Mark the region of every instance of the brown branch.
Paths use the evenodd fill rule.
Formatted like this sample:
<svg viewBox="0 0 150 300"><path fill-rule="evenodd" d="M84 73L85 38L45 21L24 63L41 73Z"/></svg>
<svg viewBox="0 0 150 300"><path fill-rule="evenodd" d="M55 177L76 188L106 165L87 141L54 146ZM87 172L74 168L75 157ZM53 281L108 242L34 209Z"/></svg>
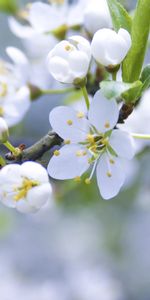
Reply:
<svg viewBox="0 0 150 300"><path fill-rule="evenodd" d="M34 161L42 157L44 153L45 153L53 147L57 145L61 145L62 141L62 140L55 132L49 131L48 133L37 142L31 146L23 150L19 156L15 157L10 153L6 154L6 159L13 162L20 162L20 163L31 160L32 161Z"/></svg>

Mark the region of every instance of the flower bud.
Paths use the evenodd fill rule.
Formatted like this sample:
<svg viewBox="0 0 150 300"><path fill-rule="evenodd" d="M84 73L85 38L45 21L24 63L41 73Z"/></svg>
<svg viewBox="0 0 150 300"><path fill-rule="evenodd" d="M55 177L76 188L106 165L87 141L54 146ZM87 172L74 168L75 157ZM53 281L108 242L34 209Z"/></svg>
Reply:
<svg viewBox="0 0 150 300"><path fill-rule="evenodd" d="M100 0L102 1L96 0L92 0L86 8L84 12L84 25L86 30L92 35L98 30L104 28L110 28L112 27L112 23L110 14L108 6L106 0Z"/></svg>
<svg viewBox="0 0 150 300"><path fill-rule="evenodd" d="M65 40L62 41L55 46L49 53L47 61L49 71L54 78L60 82L65 83L73 83L77 81L81 81L86 77L88 70L91 58L91 50L89 42L87 40L80 36L71 36L73 37L69 38L70 42Z"/></svg>
<svg viewBox="0 0 150 300"><path fill-rule="evenodd" d="M1 116L0 118L0 143L4 143L8 140L9 134L8 127L6 122Z"/></svg>
<svg viewBox="0 0 150 300"><path fill-rule="evenodd" d="M114 66L120 64L123 60L127 54L131 46L131 39L130 35L127 30L126 30L122 28L117 33L114 31L110 29L101 29L96 32L93 38L91 46L92 54L96 61L101 64L107 67Z"/></svg>

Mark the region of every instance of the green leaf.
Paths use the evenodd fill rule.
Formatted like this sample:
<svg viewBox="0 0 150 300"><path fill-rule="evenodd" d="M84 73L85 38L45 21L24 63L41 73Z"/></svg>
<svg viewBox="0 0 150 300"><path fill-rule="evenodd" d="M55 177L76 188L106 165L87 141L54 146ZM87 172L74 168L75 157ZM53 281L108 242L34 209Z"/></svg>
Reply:
<svg viewBox="0 0 150 300"><path fill-rule="evenodd" d="M137 81L133 83L128 83L113 81L103 81L100 83L100 87L103 94L107 99L118 98L125 100L126 103L131 103L136 102L136 101L140 96L141 95L142 83L141 81Z"/></svg>
<svg viewBox="0 0 150 300"><path fill-rule="evenodd" d="M0 0L0 11L10 14L15 14L17 12L18 4L18 0Z"/></svg>
<svg viewBox="0 0 150 300"><path fill-rule="evenodd" d="M121 96L123 99L127 104L134 103L139 99L142 93L142 87L143 85L141 81L139 80L131 84L133 86L130 89L122 93Z"/></svg>
<svg viewBox="0 0 150 300"><path fill-rule="evenodd" d="M140 75L142 69L148 42L149 33L150 25L150 0L138 0L134 16L132 22L132 28L131 32L132 46L125 59L123 62L123 66L122 70L123 80L125 82L133 82L139 79Z"/></svg>
<svg viewBox="0 0 150 300"><path fill-rule="evenodd" d="M142 92L143 90L143 92L150 87L150 64L148 65L143 69L140 80L143 82Z"/></svg>
<svg viewBox="0 0 150 300"><path fill-rule="evenodd" d="M112 19L113 25L115 30L117 31L121 28L123 28L127 30L129 32L131 32L132 20L128 13L122 5L116 0L107 0L108 5Z"/></svg>

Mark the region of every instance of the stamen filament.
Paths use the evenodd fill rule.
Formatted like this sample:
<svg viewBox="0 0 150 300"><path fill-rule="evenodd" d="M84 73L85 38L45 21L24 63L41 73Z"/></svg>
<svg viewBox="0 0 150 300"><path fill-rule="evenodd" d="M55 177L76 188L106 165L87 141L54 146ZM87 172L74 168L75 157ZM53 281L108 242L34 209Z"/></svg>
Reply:
<svg viewBox="0 0 150 300"><path fill-rule="evenodd" d="M141 134L133 133L131 134L133 138L139 139L150 140L150 134Z"/></svg>

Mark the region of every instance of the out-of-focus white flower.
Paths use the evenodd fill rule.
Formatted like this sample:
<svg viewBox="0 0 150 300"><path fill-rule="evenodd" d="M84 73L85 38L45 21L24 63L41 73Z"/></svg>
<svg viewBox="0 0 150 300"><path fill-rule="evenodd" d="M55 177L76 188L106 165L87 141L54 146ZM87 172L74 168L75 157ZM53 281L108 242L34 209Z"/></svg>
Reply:
<svg viewBox="0 0 150 300"><path fill-rule="evenodd" d="M36 58L40 58L48 54L48 53L55 45L58 41L53 35L47 34L43 34L38 32L32 28L33 27L23 25L17 21L14 17L9 17L8 22L9 20L9 26L11 30L17 37L21 38L29 56L30 57L35 59Z"/></svg>
<svg viewBox="0 0 150 300"><path fill-rule="evenodd" d="M91 48L89 42L84 38L80 36L73 36L68 39L71 41L68 41L64 40L57 44L50 52L47 59L48 67L49 71L55 79L63 83L75 83L75 81L79 81L86 77L89 68L91 57Z"/></svg>
<svg viewBox="0 0 150 300"><path fill-rule="evenodd" d="M38 211L41 207L45 205L48 200L50 200L51 194L51 184L50 186L48 175L46 171L40 164L33 162L26 162L21 165L15 164L8 165L2 168L0 172L0 201L5 205L9 207L15 208L19 211L23 213L30 213Z"/></svg>
<svg viewBox="0 0 150 300"><path fill-rule="evenodd" d="M150 90L149 88L144 94L141 99L139 104L134 109L134 110L127 120L125 120L125 124L123 125L119 125L120 128L125 127L126 130L133 133L133 132L141 134L150 134ZM147 145L150 145L150 140L139 139L135 139L135 143L136 149L137 152Z"/></svg>
<svg viewBox="0 0 150 300"><path fill-rule="evenodd" d="M3 143L7 141L8 139L9 134L8 129L8 127L6 121L2 118L0 116L0 143Z"/></svg>
<svg viewBox="0 0 150 300"><path fill-rule="evenodd" d="M104 28L110 28L112 27L112 23L110 14L106 0L100 0L102 1L96 0L91 0L85 9L84 14L84 25L87 31L92 35L98 30Z"/></svg>
<svg viewBox="0 0 150 300"><path fill-rule="evenodd" d="M96 61L101 64L108 67L109 66L114 66L120 64L123 60L127 54L131 46L131 39L130 35L127 30L126 30L122 28L116 33L115 31L105 28L107 29L101 29L99 30L95 33L91 44L92 54Z"/></svg>
<svg viewBox="0 0 150 300"><path fill-rule="evenodd" d="M7 53L12 60L13 60L14 64L7 63L6 61L1 60L0 63L0 116L5 119L9 127L14 125L18 123L24 116L30 106L30 93L29 89L26 84L28 76L28 62L24 54L19 50L12 47L7 48Z"/></svg>
<svg viewBox="0 0 150 300"><path fill-rule="evenodd" d="M134 154L133 139L127 132L116 129L112 129L116 126L119 114L119 109L115 100L108 100L103 97L100 90L98 91L92 100L88 114L88 119L80 112L76 111L69 107L57 107L52 110L50 114L50 123L55 132L66 141L66 145L62 147L59 151L54 152L54 155L50 161L48 167L48 171L51 177L62 180L75 178L79 180L81 175L92 165L92 171L90 177L85 181L88 185L96 168L97 183L101 194L104 199L109 199L115 197L118 193L125 180L124 162L131 159Z"/></svg>

